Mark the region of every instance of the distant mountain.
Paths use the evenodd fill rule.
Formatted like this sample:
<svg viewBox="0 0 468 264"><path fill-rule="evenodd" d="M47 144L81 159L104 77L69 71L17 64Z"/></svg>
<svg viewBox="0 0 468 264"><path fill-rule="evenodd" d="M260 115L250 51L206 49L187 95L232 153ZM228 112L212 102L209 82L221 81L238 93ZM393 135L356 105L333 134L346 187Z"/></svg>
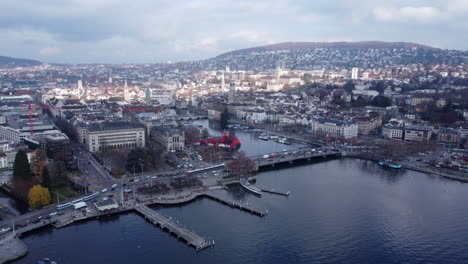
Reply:
<svg viewBox="0 0 468 264"><path fill-rule="evenodd" d="M332 49L347 49L351 50L356 49L411 49L416 48L426 50L435 50L435 48L428 46L415 43L405 42L394 42L372 41L364 41L360 42L286 42L251 48L237 50L221 54L218 57L251 53L259 53L273 51L284 51L307 50L323 48Z"/></svg>
<svg viewBox="0 0 468 264"><path fill-rule="evenodd" d="M7 68L22 67L26 67L39 65L43 64L40 62L35 60L16 58L8 57L4 56L0 56L0 68Z"/></svg>

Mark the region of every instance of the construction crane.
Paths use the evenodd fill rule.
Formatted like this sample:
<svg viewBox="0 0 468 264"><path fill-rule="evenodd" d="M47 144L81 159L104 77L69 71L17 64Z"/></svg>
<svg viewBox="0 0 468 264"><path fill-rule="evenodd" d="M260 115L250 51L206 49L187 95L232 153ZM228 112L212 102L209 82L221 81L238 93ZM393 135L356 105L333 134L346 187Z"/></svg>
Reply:
<svg viewBox="0 0 468 264"><path fill-rule="evenodd" d="M27 107L28 109L29 118L30 134L32 136L34 135L34 131L32 119L32 108L50 109L57 110L64 110L61 108L57 108L48 106L44 106L32 105L30 101L28 99L28 104L21 104L18 106L23 107Z"/></svg>

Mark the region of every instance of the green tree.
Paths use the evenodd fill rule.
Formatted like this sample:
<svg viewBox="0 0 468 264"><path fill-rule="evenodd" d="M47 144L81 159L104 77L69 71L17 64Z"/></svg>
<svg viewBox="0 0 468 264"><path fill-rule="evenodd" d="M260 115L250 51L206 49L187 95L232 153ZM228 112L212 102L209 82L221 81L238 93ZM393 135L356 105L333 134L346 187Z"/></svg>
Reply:
<svg viewBox="0 0 468 264"><path fill-rule="evenodd" d="M226 129L229 123L229 116L227 107L226 106L224 110L222 114L221 112L220 121L220 127L222 130Z"/></svg>
<svg viewBox="0 0 468 264"><path fill-rule="evenodd" d="M13 177L19 177L25 180L29 180L32 179L32 176L29 161L27 155L25 151L21 149L17 153L15 157L15 159L13 167Z"/></svg>

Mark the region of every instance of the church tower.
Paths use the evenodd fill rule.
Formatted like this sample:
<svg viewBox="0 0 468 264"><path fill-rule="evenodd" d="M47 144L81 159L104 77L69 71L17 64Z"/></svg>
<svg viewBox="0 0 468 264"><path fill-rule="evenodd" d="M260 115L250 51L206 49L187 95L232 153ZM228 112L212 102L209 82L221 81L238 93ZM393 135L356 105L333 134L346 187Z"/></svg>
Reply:
<svg viewBox="0 0 468 264"><path fill-rule="evenodd" d="M125 77L124 89L123 94L125 103L126 101L127 103L130 99L130 97L128 87L127 80Z"/></svg>
<svg viewBox="0 0 468 264"><path fill-rule="evenodd" d="M78 80L77 85L77 96L80 100L82 96L83 85L82 87L82 80Z"/></svg>

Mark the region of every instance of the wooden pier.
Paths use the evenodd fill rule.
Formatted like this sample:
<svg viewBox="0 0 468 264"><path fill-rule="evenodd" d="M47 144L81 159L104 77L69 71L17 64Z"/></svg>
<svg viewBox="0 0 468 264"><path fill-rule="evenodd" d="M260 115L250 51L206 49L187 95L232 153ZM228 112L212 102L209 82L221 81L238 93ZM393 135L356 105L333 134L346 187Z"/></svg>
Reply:
<svg viewBox="0 0 468 264"><path fill-rule="evenodd" d="M179 225L170 219L162 215L151 209L145 205L137 205L134 209L146 219L163 230L165 230L179 238L183 239L190 246L192 246L198 251L202 250L211 246L214 244L214 241L209 241L203 238L191 231Z"/></svg>
<svg viewBox="0 0 468 264"><path fill-rule="evenodd" d="M209 198L229 206L233 208L236 208L256 215L262 217L266 216L268 213L268 211L264 211L246 203L239 202L234 200L232 200L219 194L217 194L213 192L207 192L203 195Z"/></svg>
<svg viewBox="0 0 468 264"><path fill-rule="evenodd" d="M288 191L286 192L273 189L267 188L261 188L260 187L261 191L268 193L279 195L285 196L289 196L290 195L290 191Z"/></svg>

